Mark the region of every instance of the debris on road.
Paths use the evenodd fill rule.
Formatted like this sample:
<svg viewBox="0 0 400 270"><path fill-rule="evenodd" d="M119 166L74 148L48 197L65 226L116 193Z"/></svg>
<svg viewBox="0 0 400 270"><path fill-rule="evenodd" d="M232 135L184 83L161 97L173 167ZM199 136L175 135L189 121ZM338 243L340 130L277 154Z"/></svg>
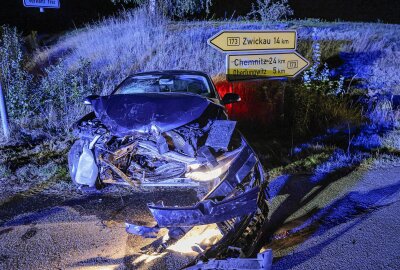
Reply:
<svg viewBox="0 0 400 270"><path fill-rule="evenodd" d="M137 225L126 223L125 224L125 225L127 233L128 233L144 237L145 238L156 238L160 228L158 226L150 227Z"/></svg>
<svg viewBox="0 0 400 270"><path fill-rule="evenodd" d="M218 269L223 270L221 269L232 270L262 270L270 270L272 267L272 262L273 256L272 251L273 250L269 249L259 254L258 253L257 258L229 258L221 260L212 259L206 262L199 261L196 265L185 268L185 270L207 270Z"/></svg>

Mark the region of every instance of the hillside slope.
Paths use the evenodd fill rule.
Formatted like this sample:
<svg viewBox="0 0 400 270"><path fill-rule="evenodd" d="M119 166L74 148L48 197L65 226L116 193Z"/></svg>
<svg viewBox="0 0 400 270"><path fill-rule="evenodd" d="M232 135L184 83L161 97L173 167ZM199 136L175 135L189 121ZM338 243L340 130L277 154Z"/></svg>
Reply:
<svg viewBox="0 0 400 270"><path fill-rule="evenodd" d="M104 93L109 92L115 84L128 74L133 72L166 69L192 69L205 71L213 76L222 75L225 70L225 55L207 45L207 39L221 30L228 29L249 29L253 30L262 29L297 29L299 40L298 51L311 60L311 41L317 41L321 43L322 53L322 59L327 61L335 70L334 75L343 75L347 79L355 81L360 80L363 87L376 91L383 92L400 93L400 76L396 70L400 65L400 26L376 23L359 23L339 22L333 23L314 21L263 22L241 21L222 21L172 22L159 16L151 17L144 10L123 13L120 17L111 18L72 32L61 38L58 43L36 54L33 58L32 66L41 67L63 61L67 69L77 68L83 60L90 61L92 69L101 73Z"/></svg>

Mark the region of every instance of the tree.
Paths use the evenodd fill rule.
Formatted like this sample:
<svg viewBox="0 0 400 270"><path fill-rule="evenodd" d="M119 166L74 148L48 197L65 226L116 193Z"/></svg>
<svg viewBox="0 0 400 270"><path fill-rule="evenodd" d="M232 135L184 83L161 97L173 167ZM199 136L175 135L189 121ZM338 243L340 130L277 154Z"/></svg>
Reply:
<svg viewBox="0 0 400 270"><path fill-rule="evenodd" d="M177 17L181 18L201 11L205 11L208 15L209 10L212 5L212 0L111 0L114 4L121 3L131 3L148 8L151 13L158 11L167 16L172 17Z"/></svg>
<svg viewBox="0 0 400 270"><path fill-rule="evenodd" d="M281 19L285 19L289 16L293 15L293 11L289 5L287 0L257 0L255 4L252 4L252 11L247 15L250 17L258 20L265 21L273 21Z"/></svg>

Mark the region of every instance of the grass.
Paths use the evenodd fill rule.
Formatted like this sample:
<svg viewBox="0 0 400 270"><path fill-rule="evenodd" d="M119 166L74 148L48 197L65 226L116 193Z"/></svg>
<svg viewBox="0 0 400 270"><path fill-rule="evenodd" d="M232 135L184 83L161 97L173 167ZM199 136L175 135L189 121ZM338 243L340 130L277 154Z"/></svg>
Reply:
<svg viewBox="0 0 400 270"><path fill-rule="evenodd" d="M2 191L0 195L0 204L3 204L7 199L18 195L29 196L33 194L42 192L49 193L56 193L66 189L70 191L74 188L70 184L67 170L67 164L66 160L67 152L71 143L70 141L60 141L59 139L42 142L38 142L30 144L26 144L7 146L0 146L1 159L0 160L0 184ZM55 184L57 188L53 188Z"/></svg>
<svg viewBox="0 0 400 270"><path fill-rule="evenodd" d="M125 11L118 16L109 18L65 34L55 44L35 52L32 56L28 66L39 82L35 87L41 98L34 101L39 103L38 108L42 108L43 119L48 119L47 123L42 124L47 130L68 133L68 127L86 110L81 103L83 96L90 94L107 94L129 74L142 71L176 69L202 70L211 75L215 81L224 80L225 66L225 55L207 45L207 39L223 29L255 30L260 29L296 29L298 33L298 51L308 59L312 59L312 42L318 40L321 46L321 62L328 62L333 77L345 76L345 85L350 88L359 87L362 93L400 93L400 77L396 67L400 65L398 54L400 41L400 27L396 25L340 22L330 23L312 20L279 21L275 22L241 21L171 21L159 15L153 16L148 14L143 10ZM337 114L343 108L337 108ZM71 95L71 91L78 94Z"/></svg>
<svg viewBox="0 0 400 270"><path fill-rule="evenodd" d="M299 51L310 59L311 53L311 41L313 37L321 41L322 55L322 61L331 60L333 66L338 65L335 61L340 54L351 63L342 70L337 70L350 78L355 77L366 81L369 86L373 86L374 90L389 90L393 93L400 93L399 84L400 76L396 70L400 63L398 55L400 44L400 26L396 25L359 23L332 23L301 21L278 22L268 23L249 21L222 21L172 22L159 16L151 17L142 10L124 13L118 17L110 18L74 31L61 38L56 44L35 54L30 66L41 66L54 63L61 59L66 62L66 69L76 69L82 59L88 60L92 65L93 70L101 71L103 93L107 93L129 73L147 70L170 69L193 69L202 70L214 76L224 74L225 56L207 45L206 40L222 29L296 29L299 37Z"/></svg>
<svg viewBox="0 0 400 270"><path fill-rule="evenodd" d="M362 92L399 93L399 75L396 68L400 63L397 56L399 44L399 25L348 23L329 23L318 21L281 21L273 22L243 21L171 21L161 15L150 15L141 9L132 11L126 11L117 16L102 20L66 34L54 44L33 53L27 66L31 74L35 75L29 87L29 107L25 116L18 120L17 130L22 127L31 128L31 124L35 122L49 133L56 134L67 134L71 124L88 110L82 103L83 97L90 94L107 94L129 74L142 71L174 69L184 69L201 70L208 73L217 81L224 80L225 64L225 55L210 47L206 40L222 29L254 30L261 29L296 29L298 33L298 51L306 57L312 59L312 43L317 40L321 46L321 62L327 62L330 66L332 78L336 78L343 74L345 78L345 85L349 88L360 87ZM333 115L339 115L342 110L346 111L343 106L335 106L330 109L337 111ZM293 80L294 84L301 84L301 80ZM347 106L345 101L336 104ZM305 123L304 128L308 128L309 124ZM281 85L280 89L284 90L285 86ZM22 103L17 100L16 104Z"/></svg>
<svg viewBox="0 0 400 270"><path fill-rule="evenodd" d="M396 71L400 65L400 26L376 23L323 22L316 20L303 20L270 22L246 21L171 21L161 16L151 16L143 10L125 11L118 16L105 19L64 35L55 44L32 53L27 67L34 78L32 88L34 95L31 101L38 110L36 117L29 117L19 120L20 126L30 129L34 123L36 129L55 130L52 136L65 135L73 122L88 110L81 102L83 96L93 93L107 94L128 74L141 71L172 69L189 69L206 71L217 81L225 80L225 55L207 45L207 39L223 29L253 30L262 29L296 29L298 33L298 51L308 59L312 59L312 43L317 39L321 48L321 62L328 63L333 78L344 75L348 89L358 87L363 94L387 93L400 94L400 74ZM260 156L264 164L274 176L285 173L313 172L318 171L322 173L351 161L357 162L357 157L348 153L349 138L336 138L337 142L327 143L304 142L324 133L327 128L343 128L338 125L358 125L362 122L360 108L350 108L345 98L339 99L333 96L322 96L311 89L301 89L302 81L297 79L286 83L265 84L246 95L271 97L265 93L273 87L279 97L284 96L285 100L292 94L294 98L290 103L292 118L283 125L279 123L262 130L253 123L239 123ZM383 103L363 115L372 120L371 126L379 127L398 121L399 115ZM395 149L398 145L398 133L385 133L371 139L370 135L354 134L353 145L359 147L377 141L387 149ZM28 153L29 157L16 151L20 154L14 160L20 161L41 160L40 154ZM8 175L8 168L3 166L0 171ZM287 90L297 88L293 94ZM256 128L260 130L259 134L252 131ZM365 152L372 150L371 144ZM28 140L34 136L29 133Z"/></svg>

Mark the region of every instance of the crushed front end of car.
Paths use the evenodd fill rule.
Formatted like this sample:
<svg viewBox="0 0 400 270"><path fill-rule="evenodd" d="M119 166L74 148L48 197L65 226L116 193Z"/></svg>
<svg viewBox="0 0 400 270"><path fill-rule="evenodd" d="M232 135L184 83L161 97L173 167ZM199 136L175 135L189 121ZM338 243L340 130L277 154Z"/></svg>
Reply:
<svg viewBox="0 0 400 270"><path fill-rule="evenodd" d="M228 120L224 107L211 99L190 93L174 93L145 93L88 97L86 102L92 105L94 111L75 123L74 132L79 138L72 147L69 154L69 168L73 182L81 187L100 187L106 184L120 184L129 185L134 188L147 187L195 187L201 185L208 187L208 193L195 205L184 207L176 207L166 206L161 203L149 203L148 207L158 225L154 228L148 228L127 224L127 231L145 236L154 234L161 226L174 231L195 225L217 223L222 233L227 235L234 230L235 241L246 243L248 236L253 234L265 219L268 212L266 201L266 181L263 169L255 153L237 129L235 121Z"/></svg>

